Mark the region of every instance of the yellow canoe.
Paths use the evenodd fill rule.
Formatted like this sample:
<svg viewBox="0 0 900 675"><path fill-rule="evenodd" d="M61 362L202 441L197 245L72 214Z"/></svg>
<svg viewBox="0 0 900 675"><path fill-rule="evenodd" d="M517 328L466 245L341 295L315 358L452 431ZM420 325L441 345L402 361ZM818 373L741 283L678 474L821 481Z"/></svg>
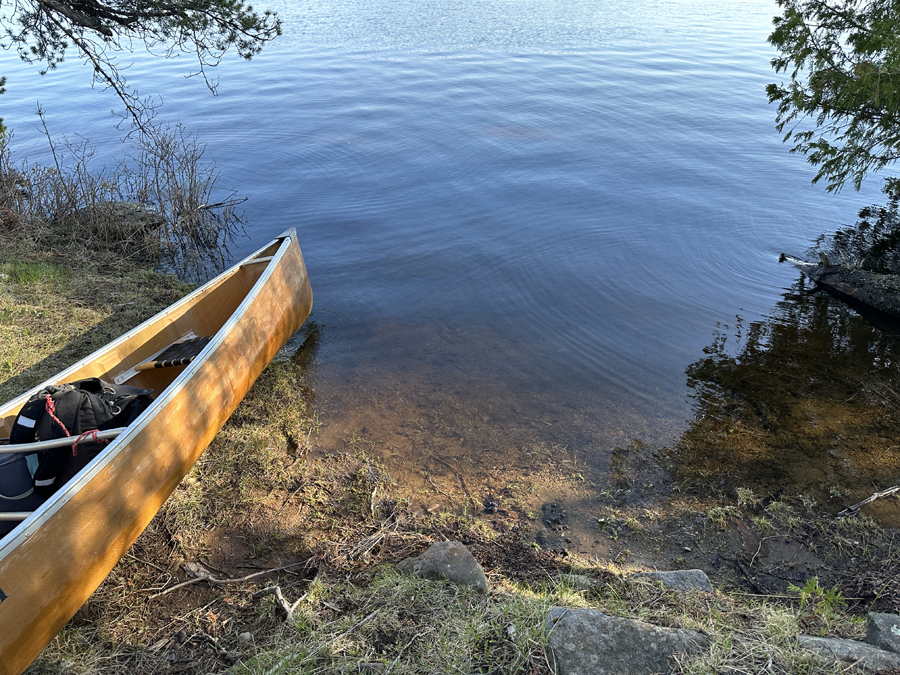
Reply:
<svg viewBox="0 0 900 675"><path fill-rule="evenodd" d="M110 382L131 375L126 384L154 390L155 401L124 431L118 435L91 463L0 541L0 675L19 675L78 610L132 544L223 425L266 366L311 313L312 294L302 255L293 229L172 306L106 346L0 408L0 437L9 436L17 412L32 394L46 386L95 376ZM132 370L191 332L211 339L189 365L141 370Z"/></svg>

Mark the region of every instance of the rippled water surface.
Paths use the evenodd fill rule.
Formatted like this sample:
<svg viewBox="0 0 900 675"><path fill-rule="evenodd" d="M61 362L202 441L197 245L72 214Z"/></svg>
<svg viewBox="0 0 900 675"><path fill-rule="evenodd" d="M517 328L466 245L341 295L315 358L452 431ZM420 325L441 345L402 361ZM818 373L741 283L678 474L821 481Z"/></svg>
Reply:
<svg viewBox="0 0 900 675"><path fill-rule="evenodd" d="M249 238L237 253L247 252L288 227L297 226L316 297L312 319L321 331L318 389L325 447L358 436L395 451L410 471L428 454L488 456L498 466L530 444L564 448L603 465L611 448L636 438L668 442L690 415L684 371L711 341L716 325L763 318L797 274L775 262L780 251L802 253L817 234L852 220L857 207L876 200L872 191L831 196L808 183L813 171L781 144L763 88L774 77L766 40L775 6L771 1L681 0L398 0L337 3L313 0L302 3L272 2L285 19L285 35L250 63L227 61L219 68L220 96L209 96L199 79L182 79L191 63L138 59L129 74L142 91L163 93L162 118L181 121L208 143L226 184L248 195ZM45 152L32 112L39 99L54 131L94 137L104 157L120 150L110 109L120 107L108 94L87 89L88 71L74 61L42 79L7 54L0 65L10 78L2 115L16 133L17 151L38 160Z"/></svg>

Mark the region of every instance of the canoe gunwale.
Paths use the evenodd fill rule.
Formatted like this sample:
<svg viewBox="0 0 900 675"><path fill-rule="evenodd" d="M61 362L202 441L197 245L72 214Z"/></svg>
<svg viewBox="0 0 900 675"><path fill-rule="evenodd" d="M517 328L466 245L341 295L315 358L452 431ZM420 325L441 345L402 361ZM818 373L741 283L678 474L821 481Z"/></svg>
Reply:
<svg viewBox="0 0 900 675"><path fill-rule="evenodd" d="M266 285L288 251L290 242L296 238L296 232L291 229L183 298L90 355L8 403L7 407L20 399L24 403L31 395L52 382L65 381L66 375L79 369L94 360L99 352L108 351L153 324L204 294L239 272L246 263L259 257L260 253L280 241L279 246L266 268L253 284L236 309L220 327L206 346L140 415L74 478L62 487L17 527L0 541L0 563L61 509L123 450L172 400L207 361L210 354L219 348Z"/></svg>
<svg viewBox="0 0 900 675"><path fill-rule="evenodd" d="M220 285L239 272L244 265L260 255L260 253L270 247L275 241L282 240L282 244L295 236L289 231L275 239L209 281L200 287L143 322L70 366L15 398L2 404L3 409L24 404L30 396L49 384L65 381L70 373L76 372L96 359L99 353L110 351L135 336L152 324L177 311L181 308L194 302L198 296L208 293L213 288ZM268 269L262 276L268 275Z"/></svg>

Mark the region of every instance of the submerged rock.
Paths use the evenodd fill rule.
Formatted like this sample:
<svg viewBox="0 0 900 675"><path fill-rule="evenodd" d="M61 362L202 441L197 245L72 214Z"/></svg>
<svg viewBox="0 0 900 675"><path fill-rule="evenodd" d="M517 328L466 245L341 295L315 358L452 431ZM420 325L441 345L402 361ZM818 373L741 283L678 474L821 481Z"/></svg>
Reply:
<svg viewBox="0 0 900 675"><path fill-rule="evenodd" d="M555 502L553 503L546 503L542 505L542 516L541 521L546 528L551 531L557 532L569 529L569 517L564 507Z"/></svg>
<svg viewBox="0 0 900 675"><path fill-rule="evenodd" d="M405 559L398 564L398 569L423 578L434 580L445 579L457 584L472 587L481 593L486 593L490 589L482 568L465 546L458 542L436 542L420 555Z"/></svg>
<svg viewBox="0 0 900 675"><path fill-rule="evenodd" d="M708 640L698 633L689 630L658 627L642 621L609 616L595 610L555 607L550 610L547 624L550 648L558 675L646 675L669 672L672 666L671 659L676 653L697 653L708 648Z"/></svg>

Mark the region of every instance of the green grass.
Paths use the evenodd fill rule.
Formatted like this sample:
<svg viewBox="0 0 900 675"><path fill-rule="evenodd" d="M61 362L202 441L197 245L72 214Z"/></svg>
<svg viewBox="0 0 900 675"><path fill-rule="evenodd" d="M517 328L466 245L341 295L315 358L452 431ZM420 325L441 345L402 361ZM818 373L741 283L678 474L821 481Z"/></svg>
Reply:
<svg viewBox="0 0 900 675"><path fill-rule="evenodd" d="M7 400L21 393L139 324L181 297L189 290L189 286L170 275L158 274L139 266L82 258L69 258L62 255L35 250L13 236L0 236L0 290L0 400Z"/></svg>
<svg viewBox="0 0 900 675"><path fill-rule="evenodd" d="M69 275L70 271L57 264L38 262L14 261L0 266L0 280L9 281L14 284L31 284L39 282L54 282Z"/></svg>
<svg viewBox="0 0 900 675"><path fill-rule="evenodd" d="M506 585L487 596L447 583L435 583L398 573L389 565L377 571L365 584L330 584L300 607L300 616L275 641L262 647L255 656L235 668L235 672L250 675L285 673L357 673L361 664L377 664L393 673L445 672L486 673L524 673L546 667L543 631L552 596Z"/></svg>

